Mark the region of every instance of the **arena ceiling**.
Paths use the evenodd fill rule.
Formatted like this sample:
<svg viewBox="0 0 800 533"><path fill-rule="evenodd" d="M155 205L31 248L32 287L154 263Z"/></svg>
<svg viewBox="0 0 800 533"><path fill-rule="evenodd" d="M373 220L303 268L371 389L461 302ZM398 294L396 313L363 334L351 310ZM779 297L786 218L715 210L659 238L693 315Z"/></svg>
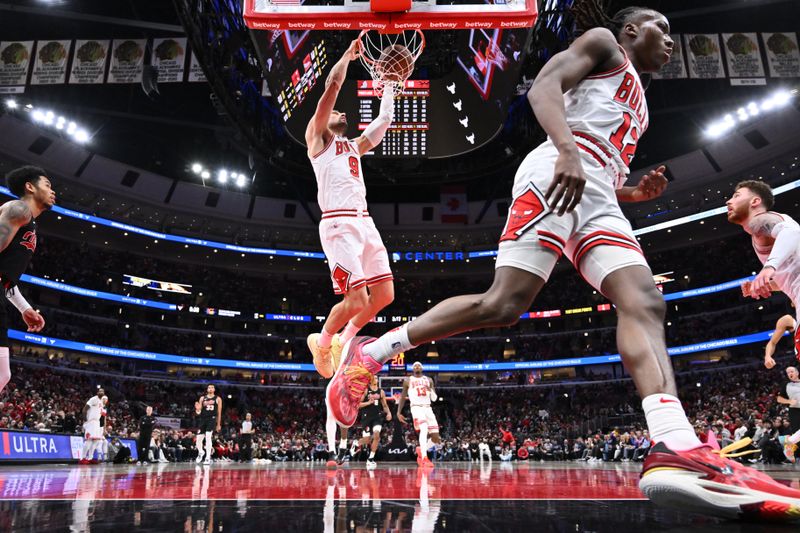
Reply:
<svg viewBox="0 0 800 533"><path fill-rule="evenodd" d="M211 88L203 83L160 84L158 94L147 95L140 85L81 85L29 86L19 98L39 106L53 108L87 125L93 133L92 146L98 153L179 180L198 181L189 168L192 162L203 157L207 164L247 169L249 156L254 156L255 180L250 192L266 196L315 198L312 170L296 145L275 145L273 154L255 153L212 96ZM169 37L183 33L175 3L162 0L132 0L111 2L96 0L8 0L0 3L0 35L6 40ZM654 81L647 92L652 125L639 145L634 168L641 168L698 149L707 141L702 134L708 123L750 101L760 99L782 85L769 77L767 87L733 87L728 79ZM424 160L373 161L366 170L371 201L437 201L441 182L465 183L469 188L470 199L507 196L516 164L540 138L512 138L501 134L485 148L447 161L440 174L415 180L414 176L432 166ZM656 0L640 3L663 11L670 19L673 33L701 33L797 31L800 19L794 0ZM487 159L492 159L491 179L486 179ZM623 7L629 3L614 1L611 9ZM527 106L519 106L517 112L528 113Z"/></svg>

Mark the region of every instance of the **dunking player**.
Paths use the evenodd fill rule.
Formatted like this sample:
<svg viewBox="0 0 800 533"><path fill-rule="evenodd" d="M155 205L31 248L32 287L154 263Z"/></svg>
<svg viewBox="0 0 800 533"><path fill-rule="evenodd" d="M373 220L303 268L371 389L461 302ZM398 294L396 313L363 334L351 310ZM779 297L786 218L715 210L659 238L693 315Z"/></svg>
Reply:
<svg viewBox="0 0 800 533"><path fill-rule="evenodd" d="M431 379L423 375L423 368L421 363L415 362L412 366L413 375L408 377L404 381L401 397L398 403L397 417L400 422L405 424L407 419L401 414L407 398L410 398L411 412L415 430L418 431L419 444L417 461L419 466L433 467L433 464L427 456L428 446L428 433L433 443L441 443L438 422L431 407L431 402L438 399Z"/></svg>
<svg viewBox="0 0 800 533"><path fill-rule="evenodd" d="M104 428L101 424L102 413L104 404L103 401L105 394L103 388L98 388L97 393L88 400L84 406L82 413L85 421L83 425L84 433L84 444L82 456L79 462L81 464L95 464L99 462L92 457L101 445L101 442L104 438Z"/></svg>
<svg viewBox="0 0 800 533"><path fill-rule="evenodd" d="M370 452L366 465L369 469L376 467L375 457L379 443L384 420L389 423L392 419L392 416L388 406L384 391L379 386L377 376L373 376L370 384L364 394L363 399L359 405L361 411L363 431L360 443L364 446L371 441Z"/></svg>
<svg viewBox="0 0 800 533"><path fill-rule="evenodd" d="M356 38L343 56L332 68L327 78L325 90L317 105L316 111L306 130L308 152L318 183L318 203L322 213L319 229L321 243L330 269L334 292L343 295L343 300L332 308L319 334L313 334L308 337L308 345L313 355L315 367L323 377L330 378L336 369L331 360L331 345L336 352L381 310L392 302L394 297L393 278L387 253L380 235L367 211L366 191L360 157L379 144L393 120L394 99L391 88L384 88L379 114L357 139L351 140L345 137L348 125L346 115L335 110L334 106L345 77L349 63L358 57L361 41ZM344 330L337 340L333 337L344 326Z"/></svg>
<svg viewBox="0 0 800 533"><path fill-rule="evenodd" d="M743 296L757 299L770 297L774 288L781 291L791 300L797 311L800 301L800 225L789 216L771 211L774 204L774 196L769 185L761 181L748 180L738 183L731 198L726 202L728 221L741 226L750 235L754 250L763 267L752 282L745 282L742 287ZM800 431L793 427L794 434L785 439L785 453L793 459L796 446L800 439ZM797 319L792 323L779 321L775 328L782 328L781 335L788 329L792 329L800 318L800 310ZM800 359L800 333L795 326L795 351ZM765 365L769 366L769 361L765 356ZM777 329L772 339L779 334Z"/></svg>
<svg viewBox="0 0 800 533"><path fill-rule="evenodd" d="M19 278L26 269L37 246L36 218L55 204L55 194L44 170L37 167L25 166L11 171L5 176L7 187L20 199L8 201L0 207L0 282L5 290L7 298L20 312L29 332L40 332L46 323L41 314L34 310L22 295L17 286ZM0 393L11 378L9 345L7 336L8 322L6 306L0 302Z"/></svg>
<svg viewBox="0 0 800 533"><path fill-rule="evenodd" d="M204 464L210 464L213 450L213 431L221 432L222 399L215 394L215 385L209 384L205 395L198 400L200 407L199 421L200 421L196 444L198 455L195 462L201 463L205 448L205 457Z"/></svg>
<svg viewBox="0 0 800 533"><path fill-rule="evenodd" d="M638 140L650 122L639 73L656 72L669 61L673 46L666 17L651 9L634 7L621 10L611 19L597 20L602 11L593 0L582 0L574 5L582 27L598 26L587 31L566 50L553 57L542 69L528 95L536 117L550 138L525 158L516 175L509 218L502 235L494 281L487 293L449 298L415 320L375 340L363 337L352 338L340 368L327 388L328 403L340 424L349 425L355 420L358 402L371 374L377 373L385 360L422 343L478 328L512 325L529 309L563 251L584 278L614 303L618 314L617 345L641 397L650 433L656 442L645 463L640 488L655 503L708 512L727 517L747 516L788 519L800 511L800 492L775 482L770 477L715 454L698 440L676 395L677 388L665 344L663 324L665 304L630 227L619 206L619 201L645 201L659 196L666 186L663 167L649 173L634 187L623 187Z"/></svg>
<svg viewBox="0 0 800 533"><path fill-rule="evenodd" d="M796 330L796 319L790 315L783 315L776 323L775 330L765 347L765 367L769 369L773 368L776 364L773 356L779 342L786 332L794 334ZM749 285L747 289L743 288L743 292L749 292ZM800 356L797 352L796 355Z"/></svg>

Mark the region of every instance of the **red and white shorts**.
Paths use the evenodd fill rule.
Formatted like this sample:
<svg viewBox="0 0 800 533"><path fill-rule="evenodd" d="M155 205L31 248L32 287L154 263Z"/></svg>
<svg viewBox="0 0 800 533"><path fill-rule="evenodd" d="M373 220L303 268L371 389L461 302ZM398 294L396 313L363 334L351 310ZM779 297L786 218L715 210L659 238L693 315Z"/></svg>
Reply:
<svg viewBox="0 0 800 533"><path fill-rule="evenodd" d="M84 430L84 438L88 440L96 440L103 439L103 429L100 425L99 420L90 420L85 422L83 426Z"/></svg>
<svg viewBox="0 0 800 533"><path fill-rule="evenodd" d="M411 412L415 430L419 431L420 424L427 423L429 433L438 433L439 429L438 422L432 410L431 406L411 406Z"/></svg>
<svg viewBox="0 0 800 533"><path fill-rule="evenodd" d="M561 216L551 213L543 195L553 179L555 162L558 156L557 150L549 140L533 150L521 164L516 174L513 190L514 200L510 208L506 225L501 236L496 267L511 266L525 270L547 280L558 259L563 253L567 256L584 279L599 291L606 276L619 269L635 265L649 267L628 221L620 209L615 192L615 182L619 179L616 168L599 146L592 147L591 143L582 142L580 151L583 169L587 179L581 201L573 212Z"/></svg>
<svg viewBox="0 0 800 533"><path fill-rule="evenodd" d="M371 218L368 214L354 210L340 210L323 213L319 227L320 241L330 269L334 293L342 294L365 285L370 286L393 279L387 252L380 235Z"/></svg>

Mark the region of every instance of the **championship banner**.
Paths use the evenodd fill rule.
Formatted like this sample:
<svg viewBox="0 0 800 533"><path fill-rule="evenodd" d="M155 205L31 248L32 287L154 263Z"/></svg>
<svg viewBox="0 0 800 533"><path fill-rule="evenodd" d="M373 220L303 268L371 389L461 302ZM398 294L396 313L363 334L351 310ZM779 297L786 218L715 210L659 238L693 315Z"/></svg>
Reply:
<svg viewBox="0 0 800 533"><path fill-rule="evenodd" d="M55 40L51 41L37 41L36 55L30 83L32 85L40 85L63 84L66 80L67 65L69 53L72 42L71 40Z"/></svg>
<svg viewBox="0 0 800 533"><path fill-rule="evenodd" d="M681 35L673 35L674 45L670 61L658 72L652 74L652 79L686 79L688 76L685 64L684 55L684 50L681 41Z"/></svg>
<svg viewBox="0 0 800 533"><path fill-rule="evenodd" d="M109 49L109 40L76 40L73 53L72 64L69 81L70 84L102 84L104 79L105 70Z"/></svg>
<svg viewBox="0 0 800 533"><path fill-rule="evenodd" d="M19 88L9 91L0 91L3 92L23 92L27 79L33 45L34 41L4 41L0 43L0 86L15 87Z"/></svg>
<svg viewBox="0 0 800 533"><path fill-rule="evenodd" d="M786 33L762 33L761 36L767 52L767 61L769 68L770 77L781 78L800 77L800 53L798 49L798 41L796 33L792 32Z"/></svg>
<svg viewBox="0 0 800 533"><path fill-rule="evenodd" d="M462 186L443 186L440 190L440 201L441 223L454 223L467 224L468 220L468 206L466 188Z"/></svg>
<svg viewBox="0 0 800 533"><path fill-rule="evenodd" d="M108 75L107 83L113 84L118 83L139 83L142 79L144 56L147 40L145 39L112 40L111 53L111 64Z"/></svg>
<svg viewBox="0 0 800 533"><path fill-rule="evenodd" d="M764 78L765 72L756 33L723 33L722 38L725 48L725 54L729 77L734 78Z"/></svg>
<svg viewBox="0 0 800 533"><path fill-rule="evenodd" d="M715 34L684 34L684 45L688 61L689 69L690 78L703 79L725 78L725 74L720 50L719 35Z"/></svg>
<svg viewBox="0 0 800 533"><path fill-rule="evenodd" d="M190 55L190 64L187 82L206 82L207 79L200 65L200 63L195 53L192 51Z"/></svg>
<svg viewBox="0 0 800 533"><path fill-rule="evenodd" d="M184 76L186 53L186 45L187 39L185 38L159 38L153 40L153 50L151 62L158 70L158 83L163 83L182 82Z"/></svg>

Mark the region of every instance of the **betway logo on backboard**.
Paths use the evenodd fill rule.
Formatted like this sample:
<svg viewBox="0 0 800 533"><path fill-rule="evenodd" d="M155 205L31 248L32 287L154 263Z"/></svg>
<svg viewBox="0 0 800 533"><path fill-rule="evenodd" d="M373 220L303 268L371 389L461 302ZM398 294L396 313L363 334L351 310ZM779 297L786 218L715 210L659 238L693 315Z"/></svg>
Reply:
<svg viewBox="0 0 800 533"><path fill-rule="evenodd" d="M317 22L286 22L286 28L291 29L315 30L317 26Z"/></svg>
<svg viewBox="0 0 800 533"><path fill-rule="evenodd" d="M491 28L493 22L485 21L468 21L464 23L464 27L468 29L480 29Z"/></svg>
<svg viewBox="0 0 800 533"><path fill-rule="evenodd" d="M531 26L530 21L526 20L514 20L510 21L500 21L500 28L523 28Z"/></svg>
<svg viewBox="0 0 800 533"><path fill-rule="evenodd" d="M364 30L383 30L387 28L388 24L383 22L365 21L358 21L358 28Z"/></svg>
<svg viewBox="0 0 800 533"><path fill-rule="evenodd" d="M353 28L353 22L323 22L323 29L334 29L345 30Z"/></svg>

